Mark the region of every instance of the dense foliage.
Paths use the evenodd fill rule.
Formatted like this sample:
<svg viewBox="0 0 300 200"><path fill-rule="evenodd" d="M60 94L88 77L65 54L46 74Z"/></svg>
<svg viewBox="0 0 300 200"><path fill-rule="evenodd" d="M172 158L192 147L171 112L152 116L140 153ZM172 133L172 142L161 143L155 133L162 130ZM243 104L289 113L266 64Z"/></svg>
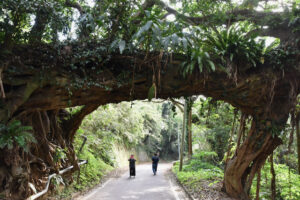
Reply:
<svg viewBox="0 0 300 200"><path fill-rule="evenodd" d="M198 195L194 194L198 192L208 193L207 188L211 185L221 182L223 175L222 170L216 166L217 154L214 152L201 151L194 154L191 160L188 161L184 166L182 171L178 171L180 170L177 162L173 168L173 171L176 175L178 179L187 189L195 198L207 198L206 196Z"/></svg>
<svg viewBox="0 0 300 200"><path fill-rule="evenodd" d="M0 149L7 147L8 149L12 149L15 144L24 149L24 151L28 152L29 151L28 147L28 143L32 142L35 143L37 142L31 132L32 131L32 127L28 126L22 126L21 122L19 121L13 121L8 124L9 125L1 124L0 125L0 133L1 131L0 140Z"/></svg>
<svg viewBox="0 0 300 200"><path fill-rule="evenodd" d="M225 170L224 185L226 192L233 197L248 200L254 175L259 173L267 158L282 142L289 142L274 157L274 162L294 168L296 157L290 153L296 145L285 133L290 132L285 126L289 113L292 127L297 129L298 143L298 171L300 171L300 141L299 130L300 114L297 104L297 97L300 92L299 76L300 0L284 0L279 3L273 0L170 0L46 0L1 0L0 5L0 164L8 173L0 172L0 195L13 199L25 199L33 193L29 183L33 183L40 191L46 184L39 179L72 164L78 171L77 158L73 142L78 151L80 136L86 135L88 139L87 147L78 157L90 157L91 165L85 169L87 174L82 177L84 184L93 179L92 174L96 173L99 178L104 172L94 171L96 167L110 170L116 161L110 147L113 143L129 148L140 145L149 154L158 151L163 155L176 157L180 128L179 115L175 116L174 106L168 103L158 109L137 103L101 107L98 115L89 118L75 135L84 117L101 105L113 102L130 101L137 99L147 99L187 96L203 94L214 98L203 98L194 105L194 143L199 149L215 152L219 163L214 163ZM185 170L190 170L199 165L198 161L191 161ZM213 99L227 101L235 106L239 111L228 105ZM63 109L74 106L81 106L68 112ZM183 136L187 129L184 122ZM285 154L287 147L290 157ZM35 139L43 142L35 144ZM192 145L188 144L189 154ZM206 164L201 167L214 167ZM6 155L15 155L15 159Z"/></svg>
<svg viewBox="0 0 300 200"><path fill-rule="evenodd" d="M249 129L250 121L249 119L244 122L241 121L242 115L230 105L221 101L213 101L212 99L200 97L194 103L193 108L194 112L193 117L193 143L196 151L191 160L186 160L181 173L178 169L178 164L176 164L173 170L177 176L179 180L189 191L196 198L208 198L202 190L206 191L212 195L214 190L220 190L223 176L223 169L229 156L235 153L241 123L245 123L245 129ZM285 134L281 134L284 144L274 151L274 167L276 178L276 198L283 199L291 199L295 200L299 198L299 184L300 177L297 171L297 155L295 151L297 149L296 142L291 138L290 134ZM261 171L261 177L259 199L271 199L271 181L272 177L270 163L268 160L264 165ZM251 197L255 198L257 186L257 175L251 188ZM288 133L292 133L293 129L290 125L291 121L289 121L288 126L282 131ZM244 136L241 137L242 141Z"/></svg>
<svg viewBox="0 0 300 200"><path fill-rule="evenodd" d="M276 22L281 17L273 15L267 17L253 8L263 7L267 13L277 9L281 9L280 5L269 2L252 1L238 2L224 1L220 0L216 2L208 1L172 1L168 3L159 0L137 1L88 1L82 0L77 2L72 0L62 1L50 1L5 0L0 3L0 42L8 47L17 44L30 44L38 42L42 42L54 45L73 43L78 41L87 42L94 40L102 41L101 50L105 52L120 52L121 54L125 51L133 53L137 50L150 51L161 51L185 54L189 59L183 64L185 73L191 73L197 64L199 71L215 71L217 66L221 70L226 70L230 74L235 73L237 65L245 64L253 67L264 63L265 57L269 53L287 58L289 54L295 55L298 53L293 51L288 52L277 50L271 51L276 45L265 45L266 38L258 37L258 31L264 24L269 24L269 36L277 35L271 31L278 28L280 21ZM299 23L299 1L286 1L284 5L285 11L282 15L289 16L288 27L295 32L299 31L297 27ZM94 55L98 50L94 49L84 53L88 55ZM177 11L171 7L177 7ZM221 26L222 22L227 26ZM249 11L245 11L248 7Z"/></svg>
<svg viewBox="0 0 300 200"><path fill-rule="evenodd" d="M276 186L277 184L276 192L276 196L280 199L292 200L296 200L300 198L299 187L300 189L300 179L299 174L297 174L295 170L290 168L285 164L275 164L274 169L275 167L276 177ZM262 170L261 179L261 187L260 198L263 199L270 199L271 193L270 191L271 185L270 163L266 163L263 168ZM255 181L251 192L253 197L255 195L256 181Z"/></svg>

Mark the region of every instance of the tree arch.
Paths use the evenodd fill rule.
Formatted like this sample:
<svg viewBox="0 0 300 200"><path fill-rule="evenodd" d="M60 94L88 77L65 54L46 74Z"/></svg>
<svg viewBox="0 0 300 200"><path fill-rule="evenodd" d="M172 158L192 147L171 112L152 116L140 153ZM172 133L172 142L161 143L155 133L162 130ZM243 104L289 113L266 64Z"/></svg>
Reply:
<svg viewBox="0 0 300 200"><path fill-rule="evenodd" d="M281 142L280 134L288 118L289 112L295 107L297 96L300 92L299 40L299 30L294 29L298 22L294 16L288 20L283 17L286 13L276 14L254 11L248 4L236 5L234 10L228 9L221 15L214 15L213 11L204 12L199 16L187 16L159 1L148 1L136 3L141 7L132 16L129 11L135 4L118 1L114 4L96 3L91 11L74 1L48 1L54 5L38 4L43 7L29 7L16 6L19 10L10 7L15 1L5 1L0 4L7 8L0 17L13 21L6 28L0 27L5 33L1 35L0 60L2 94L0 112L0 122L7 128L13 120L18 119L25 125L32 125L34 136L40 142L29 144L29 151L25 152L15 141L12 148L4 148L0 155L3 170L0 174L0 192L5 192L6 197L13 199L23 199L31 193L28 185L29 181L38 187L43 187L37 177L44 177L52 171L57 171L61 166L54 162L56 148L67 149L68 160L60 165L66 166L71 163L76 164L77 160L72 143L77 129L84 117L101 105L139 99L176 97L200 94L228 102L253 118L252 125L246 139L229 161L225 170L225 190L230 196L242 199L247 199L254 175L259 170L266 159ZM231 54L217 55L209 47L218 45L202 46L208 41L202 40L195 46L191 41L197 42L194 37L186 44L187 37L181 36L174 24L171 33L158 42L148 35L150 27L154 27L151 33L155 34L155 18L151 18L152 15L164 19L167 15L175 14L180 22L208 28L217 38L222 36L217 26L247 19L261 26L270 24L275 18L281 22L260 30L253 29L252 32L259 31L261 35L278 36L281 40L281 45L263 57L263 61L258 60L259 53L247 59L245 54ZM81 21L79 21L79 39L67 43L57 42L58 28L63 25L52 26L51 21L57 18L65 10L79 10ZM36 16L36 23L31 29L28 40L23 29L29 24L28 17L33 14ZM98 31L96 23L101 24L108 33L103 35L104 39L92 38ZM165 45L168 38L167 46L179 50L174 52L158 51L155 47ZM63 108L82 105L76 114L66 113ZM135 42L141 39L143 34L149 38L134 47ZM53 12L42 12L49 5ZM96 18L96 13L103 17L103 23ZM126 19L130 20L135 27L130 27ZM106 8L111 12L109 16L102 8ZM246 34L244 42L251 41ZM121 11L115 12L116 7L120 7ZM201 45L201 51L197 50L197 45ZM24 1L27 6L31 2ZM5 19L0 25L6 24ZM191 8L191 13L197 12ZM157 11L163 12L163 17ZM123 31L126 27L131 30ZM20 18L13 14L20 14ZM195 61L194 54L198 55ZM234 61L236 55L240 56ZM66 15L67 20L71 15ZM291 27L292 22L296 25ZM297 11L298 7L293 8Z"/></svg>

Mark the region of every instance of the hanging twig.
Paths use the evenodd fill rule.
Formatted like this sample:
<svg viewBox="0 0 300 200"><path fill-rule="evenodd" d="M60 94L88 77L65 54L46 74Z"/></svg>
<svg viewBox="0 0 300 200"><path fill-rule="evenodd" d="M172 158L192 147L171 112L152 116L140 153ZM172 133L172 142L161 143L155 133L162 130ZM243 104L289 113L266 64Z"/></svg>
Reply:
<svg viewBox="0 0 300 200"><path fill-rule="evenodd" d="M209 101L208 104L208 111L205 124L208 124L209 123L209 119L211 111L211 101Z"/></svg>
<svg viewBox="0 0 300 200"><path fill-rule="evenodd" d="M238 112L238 111L236 108L234 111L234 117L231 131L230 136L229 142L228 149L226 154L225 167L226 168L227 163L230 157L230 151L232 147L233 136L235 131L234 132L235 128L236 119Z"/></svg>
<svg viewBox="0 0 300 200"><path fill-rule="evenodd" d="M0 84L1 96L2 98L6 98L4 89L3 84L2 78L3 68L0 68Z"/></svg>
<svg viewBox="0 0 300 200"><path fill-rule="evenodd" d="M132 83L130 91L130 98L132 101L134 94L134 89L135 75L136 60L135 58L132 74Z"/></svg>
<svg viewBox="0 0 300 200"><path fill-rule="evenodd" d="M291 112L291 130L289 139L288 148L288 154L291 153L291 148L293 141L294 136L295 124L295 112L293 112L295 111Z"/></svg>

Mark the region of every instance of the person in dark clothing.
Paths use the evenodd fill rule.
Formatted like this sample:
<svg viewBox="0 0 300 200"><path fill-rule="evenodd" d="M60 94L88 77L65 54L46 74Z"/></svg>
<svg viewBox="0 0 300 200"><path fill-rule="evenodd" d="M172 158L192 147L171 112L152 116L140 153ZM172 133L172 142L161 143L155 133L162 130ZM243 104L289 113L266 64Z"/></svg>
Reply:
<svg viewBox="0 0 300 200"><path fill-rule="evenodd" d="M157 153L156 152L152 158L152 169L155 176L157 172L158 161L159 163L159 158Z"/></svg>
<svg viewBox="0 0 300 200"><path fill-rule="evenodd" d="M131 155L129 160L127 161L129 161L129 165L130 177L130 179L132 175L133 176L135 177L136 174L135 169L135 164L136 160L134 159L134 155Z"/></svg>

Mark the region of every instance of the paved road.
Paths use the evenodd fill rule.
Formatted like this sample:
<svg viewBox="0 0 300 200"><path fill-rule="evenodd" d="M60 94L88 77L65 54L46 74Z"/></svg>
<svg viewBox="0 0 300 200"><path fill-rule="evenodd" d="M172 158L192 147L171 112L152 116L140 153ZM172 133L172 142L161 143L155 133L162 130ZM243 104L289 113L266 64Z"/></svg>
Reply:
<svg viewBox="0 0 300 200"><path fill-rule="evenodd" d="M156 176L153 175L152 172L151 164L137 165L136 170L136 178L129 178L129 172L127 172L119 178L111 178L101 187L92 191L79 199L88 200L140 200L183 200L188 199L184 194L180 188L175 182L170 179L170 174L169 169L171 168L171 164L163 163L159 163L158 167L158 171Z"/></svg>

